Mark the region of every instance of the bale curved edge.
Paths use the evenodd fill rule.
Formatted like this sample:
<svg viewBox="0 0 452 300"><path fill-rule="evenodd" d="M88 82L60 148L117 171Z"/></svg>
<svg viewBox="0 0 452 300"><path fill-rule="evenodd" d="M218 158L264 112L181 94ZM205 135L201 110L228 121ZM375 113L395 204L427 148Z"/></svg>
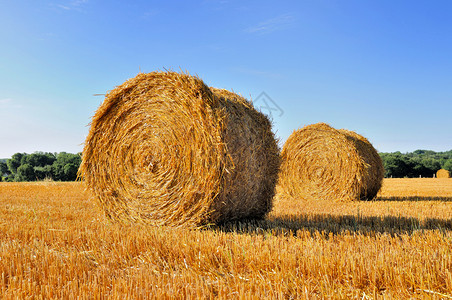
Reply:
<svg viewBox="0 0 452 300"><path fill-rule="evenodd" d="M450 173L449 171L444 169L441 169L437 171L436 176L438 178L450 178Z"/></svg>
<svg viewBox="0 0 452 300"><path fill-rule="evenodd" d="M284 195L297 198L311 200L320 200L324 199L338 201L363 200L371 200L375 198L381 187L384 174L384 169L380 156L367 139L354 132L343 129L337 130L324 123L318 123L306 126L293 132L284 145L281 154L282 163L279 178L279 188Z"/></svg>
<svg viewBox="0 0 452 300"><path fill-rule="evenodd" d="M235 94L209 88L198 77L172 72L154 72L145 74L141 73L109 92L92 119L90 130L86 139L79 173L94 196L101 204L108 216L114 219L158 225L185 226L196 226L246 218L263 218L271 209L280 158L276 142L267 118L255 110L249 102Z"/></svg>

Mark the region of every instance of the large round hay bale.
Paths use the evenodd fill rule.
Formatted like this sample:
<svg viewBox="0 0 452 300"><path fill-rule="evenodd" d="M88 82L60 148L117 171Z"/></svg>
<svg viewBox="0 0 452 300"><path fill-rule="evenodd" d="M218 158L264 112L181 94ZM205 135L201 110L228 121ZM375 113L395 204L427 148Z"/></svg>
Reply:
<svg viewBox="0 0 452 300"><path fill-rule="evenodd" d="M438 178L450 178L450 173L449 171L444 169L441 169L437 171L436 176Z"/></svg>
<svg viewBox="0 0 452 300"><path fill-rule="evenodd" d="M134 221L156 225L193 226L247 218L263 218L271 208L279 164L279 153L269 120L262 114L256 111L250 103L241 97L225 90L210 89L197 77L171 72L154 72L146 74L139 74L108 93L104 101L94 115L84 148L80 173L88 188L101 203L107 215L115 219Z"/></svg>
<svg viewBox="0 0 452 300"><path fill-rule="evenodd" d="M293 132L283 147L281 156L282 160L279 182L280 188L284 194L301 199L330 200L371 200L375 198L381 187L384 174L384 170L381 158L369 141L357 133L346 130L337 130L324 123L319 123L306 126Z"/></svg>

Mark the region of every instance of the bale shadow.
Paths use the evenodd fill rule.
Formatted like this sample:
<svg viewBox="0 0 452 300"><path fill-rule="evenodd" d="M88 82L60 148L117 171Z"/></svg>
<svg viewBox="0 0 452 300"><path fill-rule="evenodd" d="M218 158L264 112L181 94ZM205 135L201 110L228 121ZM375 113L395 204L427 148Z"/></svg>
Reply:
<svg viewBox="0 0 452 300"><path fill-rule="evenodd" d="M320 214L304 214L300 215L287 215L275 217L271 217L263 220L256 220L240 221L224 223L210 228L226 232L244 234L273 235L292 235L296 236L299 231L308 231L312 234L321 234L328 237L331 233L335 235L347 232L366 235L387 234L394 236L401 234L412 234L416 232L421 232L425 230L439 230L445 234L452 233L452 219L445 219L429 218L422 220L412 217L380 216L340 215Z"/></svg>
<svg viewBox="0 0 452 300"><path fill-rule="evenodd" d="M407 196L405 197L378 197L373 201L415 201L413 202L420 201L435 201L452 202L452 197L432 197L412 196Z"/></svg>

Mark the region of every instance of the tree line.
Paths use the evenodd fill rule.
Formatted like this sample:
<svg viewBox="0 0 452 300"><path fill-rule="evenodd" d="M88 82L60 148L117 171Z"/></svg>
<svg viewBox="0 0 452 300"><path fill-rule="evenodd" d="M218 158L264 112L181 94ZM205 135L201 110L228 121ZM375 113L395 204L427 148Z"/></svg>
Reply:
<svg viewBox="0 0 452 300"><path fill-rule="evenodd" d="M6 159L6 161L0 161L0 181L35 181L49 179L47 180L62 181L74 181L77 177L77 172L81 162L81 154L74 154L63 152L58 153L42 152L36 152L32 154L22 153L15 153L10 159Z"/></svg>
<svg viewBox="0 0 452 300"><path fill-rule="evenodd" d="M81 162L81 153L74 154L63 152L58 153L42 152L36 152L32 154L22 153L16 153L9 159L0 161L0 181L34 181L48 179L56 181L74 181L77 177L77 172ZM452 172L452 150L444 152L437 152L429 150L415 150L417 151L406 153L397 152L387 153L379 153L382 159L385 170L385 177L403 178L404 177L433 177L438 170L442 168Z"/></svg>
<svg viewBox="0 0 452 300"><path fill-rule="evenodd" d="M452 173L452 150L444 152L437 152L429 150L415 150L417 151L406 153L397 152L389 153L380 153L385 170L385 177L401 178L406 177L412 178L417 177L433 177L439 169L445 169Z"/></svg>

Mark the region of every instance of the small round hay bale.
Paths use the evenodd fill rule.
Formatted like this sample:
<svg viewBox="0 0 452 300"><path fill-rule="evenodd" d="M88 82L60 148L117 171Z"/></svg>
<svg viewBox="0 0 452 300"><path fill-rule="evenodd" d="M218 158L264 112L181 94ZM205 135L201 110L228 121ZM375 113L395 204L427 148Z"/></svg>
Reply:
<svg viewBox="0 0 452 300"><path fill-rule="evenodd" d="M284 145L281 156L282 161L279 181L279 185L283 193L296 198L320 200L324 199L333 200L371 200L375 198L381 187L384 174L383 164L377 152L365 138L354 132L346 130L337 130L324 123L319 123L307 126L293 132Z"/></svg>
<svg viewBox="0 0 452 300"><path fill-rule="evenodd" d="M449 171L444 169L441 169L437 171L436 176L438 178L450 178L450 173Z"/></svg>
<svg viewBox="0 0 452 300"><path fill-rule="evenodd" d="M271 209L279 164L279 153L269 120L244 99L232 93L207 87L198 77L172 72L153 72L146 74L139 74L108 93L104 101L95 114L84 147L80 174L93 194L100 202L109 217L120 220L135 221L154 225L193 226L239 219L264 217Z"/></svg>

